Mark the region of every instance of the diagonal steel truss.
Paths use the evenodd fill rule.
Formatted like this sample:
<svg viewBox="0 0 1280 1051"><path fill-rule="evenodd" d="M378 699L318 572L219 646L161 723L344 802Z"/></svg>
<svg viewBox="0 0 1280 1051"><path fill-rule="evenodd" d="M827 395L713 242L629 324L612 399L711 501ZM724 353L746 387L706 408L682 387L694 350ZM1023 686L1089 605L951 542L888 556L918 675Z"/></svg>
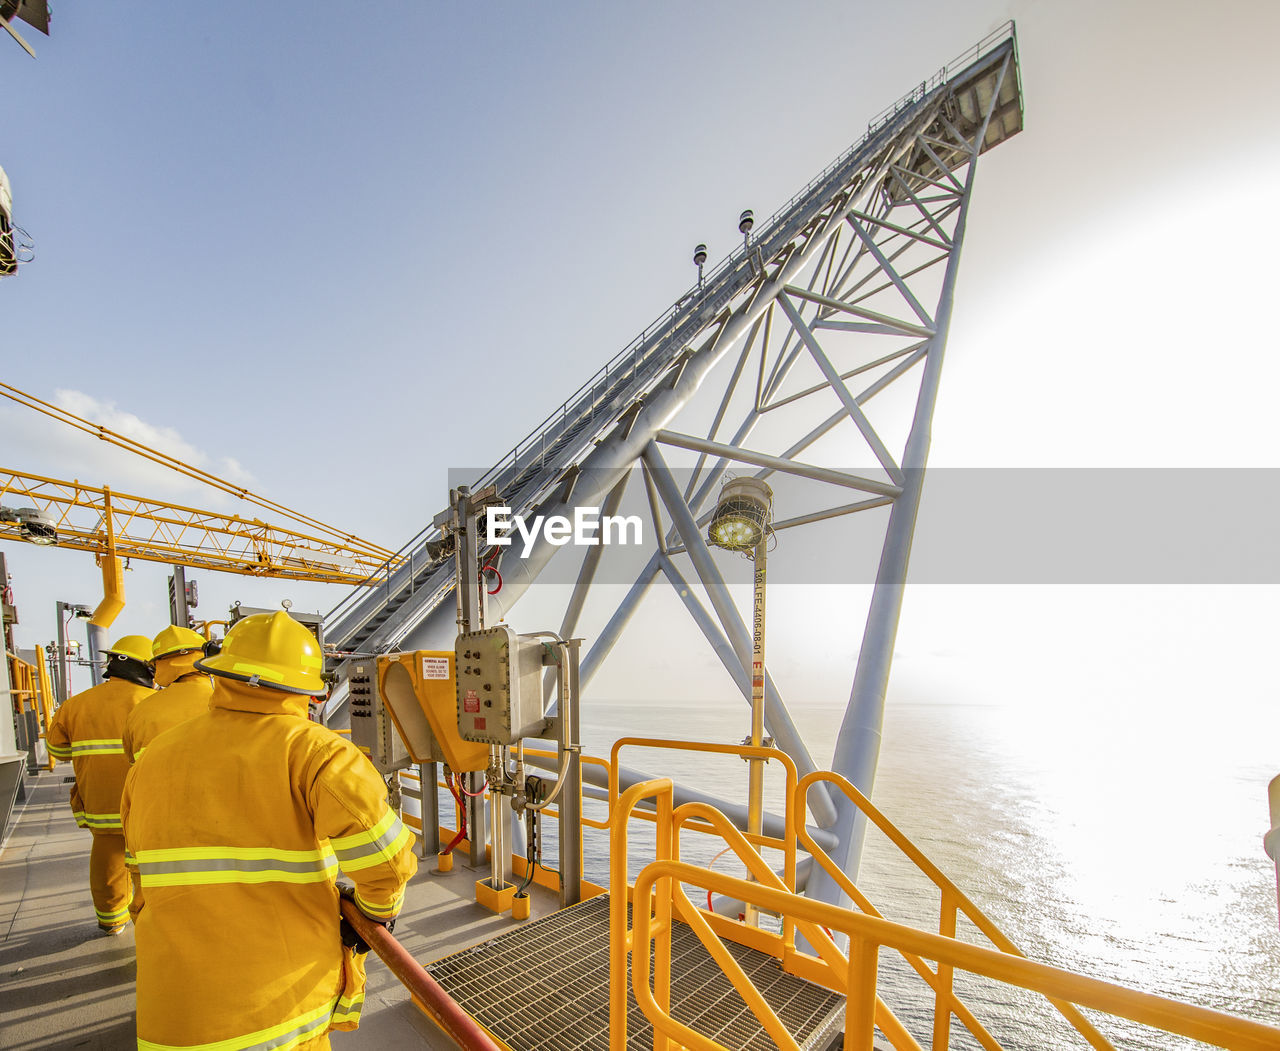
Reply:
<svg viewBox="0 0 1280 1051"><path fill-rule="evenodd" d="M930 440L930 427L953 305L958 266L979 155L1021 129L1022 115L1014 34L1009 24L872 121L868 133L618 356L472 487L493 483L516 514L570 517L580 505L616 511L633 474L642 478L655 548L592 644L582 664L581 687L587 687L659 578L671 585L706 641L749 700L752 638L703 537L724 474L752 469L761 478L797 478L823 497L816 507L774 522L777 534L887 507L888 518L848 706L836 742L833 767L869 795L877 763L885 694ZM449 646L454 632L452 561L432 561L431 544L439 534L429 528L408 544L374 595L354 596L331 614L329 636L343 649L362 652ZM808 806L834 857L855 873L863 834L852 807L814 787ZM510 548L492 552L504 580L494 615L505 615L562 549L543 537L521 558ZM777 685L766 668L766 727L804 774L816 769ZM574 634L602 565L602 547L587 548L564 610L559 632ZM816 878L809 893L838 901L838 887ZM707 415L706 395L721 395L706 427L691 422Z"/></svg>

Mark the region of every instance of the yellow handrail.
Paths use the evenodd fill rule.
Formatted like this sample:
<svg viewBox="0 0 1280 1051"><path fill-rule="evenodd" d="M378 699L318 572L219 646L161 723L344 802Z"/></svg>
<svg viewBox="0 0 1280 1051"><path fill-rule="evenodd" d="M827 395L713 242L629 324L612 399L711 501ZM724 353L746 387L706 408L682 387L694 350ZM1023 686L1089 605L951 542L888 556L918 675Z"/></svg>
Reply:
<svg viewBox="0 0 1280 1051"><path fill-rule="evenodd" d="M1073 973L1012 954L979 947L756 883L677 861L659 859L645 867L637 877L634 889L632 944L646 946L664 921L661 912L652 915L647 905L657 889L660 909L663 893L672 894L671 908L683 918L702 915L679 886L685 883L752 902L756 906L845 933L850 939L844 1048L848 1051L872 1051L879 948L886 946L977 975L1127 1019L1163 1031L1236 1051L1274 1051L1280 1044L1280 1029ZM675 1021L661 1001L664 993L650 989L648 960L633 960L633 986L639 1005L659 1033L696 1050L723 1051L722 1046ZM707 941L720 941L704 922L691 924L713 955L726 955ZM773 1033L765 1017L760 1020Z"/></svg>
<svg viewBox="0 0 1280 1051"><path fill-rule="evenodd" d="M899 1051L920 1051L920 1046L876 993L875 978L881 946L897 950L935 992L935 1019L931 1046L936 1051L949 1047L951 1014L955 1014L987 1051L1000 1051L1001 1045L954 993L953 975L956 968L1043 994L1095 1049L1113 1048L1075 1005L1090 1007L1163 1030L1240 1051L1280 1048L1280 1029L1147 994L1027 960L987 916L844 777L820 771L797 781L790 758L766 748L626 737L615 743L609 763L611 1048L626 1047L626 995L622 986L630 953L636 998L655 1027L655 1048L667 1048L674 1042L689 1048L718 1049L722 1047L669 1016L671 923L676 916L694 929L779 1048L796 1046L763 998L719 940L723 936L771 951L788 971L811 977L847 996L846 1047L871 1048L871 1033L877 1026ZM886 921L813 838L802 820L808 789L820 779L833 783L940 889L939 935ZM778 757L788 769L785 840L745 834L710 804L692 802L673 809L673 788L667 777L646 781L618 794L619 752L628 746ZM681 883L729 894L782 916L783 935L753 932L693 905ZM750 879L739 879L680 862L680 832L687 827L718 834L746 865ZM795 852L798 843L829 873L862 911L811 901L795 893ZM633 919L627 924L628 874L627 833L633 816L656 822L655 862L645 868L631 890ZM996 946L992 950L956 940L956 919L961 912ZM782 874L775 873L758 851L759 846L780 847L788 854ZM815 957L794 948L797 928L819 955ZM840 953L830 930L850 936L849 954ZM642 800L653 798L656 812L636 810Z"/></svg>
<svg viewBox="0 0 1280 1051"><path fill-rule="evenodd" d="M657 800L658 829L655 856L665 860L671 857L672 829L672 781L668 778L658 778L632 786L618 799L616 807L611 803L610 876L610 960L609 1027L611 1051L627 1051L627 1000L626 989L627 955L633 946L627 932L628 876L628 824L630 813L641 799L653 797ZM664 1011L669 1008L670 964L670 893L659 901L658 947L654 957L654 973L666 991L659 993ZM655 1051L666 1051L670 1044L655 1030ZM649 961L648 943L652 936L646 937L646 974ZM647 916L649 911L647 898L643 911Z"/></svg>
<svg viewBox="0 0 1280 1051"><path fill-rule="evenodd" d="M41 730L41 736L47 738L47 734L52 721L54 705L51 703L54 697L53 687L47 664L44 660L38 659L35 666L36 678L39 690L39 706ZM56 760L50 753L46 759L48 771L52 771L56 764ZM38 656L42 656L42 651L37 649Z"/></svg>
<svg viewBox="0 0 1280 1051"><path fill-rule="evenodd" d="M701 816L721 835L757 881L778 890L795 892L794 867L783 881L750 844L746 835L728 820L726 816L708 804L690 801L673 811L673 860L679 861L679 828L691 816ZM847 994L847 961L826 928L783 914L783 966L796 955L794 934L797 926L830 969L833 977L831 984L841 992ZM884 1002L876 997L876 1022L897 1047L919 1051L919 1046ZM735 962L733 970L726 973L745 1000L760 996L754 987L740 972ZM698 908L691 904L680 917L692 926L709 926ZM687 897L681 889L680 895L687 901ZM763 999L759 1003L769 1010Z"/></svg>
<svg viewBox="0 0 1280 1051"><path fill-rule="evenodd" d="M52 717L50 701L53 695L51 680L44 662L42 649L36 647L36 663L26 661L13 652L6 650L5 655L9 665L10 692L17 703L16 714L22 715L29 711L36 712L40 726L39 737L46 737ZM48 770L54 769L55 761L51 755L47 759Z"/></svg>
<svg viewBox="0 0 1280 1051"><path fill-rule="evenodd" d="M805 776L796 787L791 805L802 812L810 786L824 780L840 789L941 892L939 934L955 937L957 911L961 912L1003 953L1024 956L1016 946L959 888L847 779L833 772L818 771ZM953 993L952 974L947 967L935 973L917 958L906 956L907 961L935 992L935 1024L932 1046L940 1051L948 1046L950 1019L952 1011L988 1051L996 1051L1001 1046ZM842 869L809 834L803 826L796 831L800 844L865 913L877 917L882 916ZM1097 1051L1114 1051L1113 1046L1076 1007L1069 1003L1051 1000L1054 1007Z"/></svg>
<svg viewBox="0 0 1280 1051"><path fill-rule="evenodd" d="M608 786L610 814L617 804L619 785L619 753L623 747L640 747L731 755L746 759L757 757L779 760L785 771L788 802L793 798L798 775L794 761L785 752L769 747L756 747L746 744L726 744L670 739L629 737L616 740L612 749L608 766L609 776ZM775 848L785 853L790 849L794 854L794 816L789 810L784 816L785 830L784 838L744 833L752 844ZM703 832L713 832L712 827L687 821L688 828ZM638 811L633 816L653 822L653 815L645 811Z"/></svg>
<svg viewBox="0 0 1280 1051"><path fill-rule="evenodd" d="M580 792L579 801L579 810L582 826L601 830L606 830L610 828L608 813L603 821L586 817L582 809L583 797ZM584 753L580 753L579 760L584 765L595 765L609 772L610 767L608 762L601 758ZM536 756L555 759L558 753L554 750L531 748L526 747L525 752L526 756ZM555 806L547 806L541 812L543 816L559 819L559 808ZM612 813L612 799L609 803L609 813Z"/></svg>

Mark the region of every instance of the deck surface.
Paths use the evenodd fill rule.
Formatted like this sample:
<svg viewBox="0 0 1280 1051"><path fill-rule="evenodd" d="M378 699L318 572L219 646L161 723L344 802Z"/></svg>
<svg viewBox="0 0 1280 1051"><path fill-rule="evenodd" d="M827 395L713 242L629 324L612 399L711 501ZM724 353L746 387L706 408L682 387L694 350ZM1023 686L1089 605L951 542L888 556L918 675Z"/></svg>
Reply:
<svg viewBox="0 0 1280 1051"><path fill-rule="evenodd" d="M0 1046L18 1051L77 1048L97 1051L136 1048L134 939L131 925L122 936L99 935L88 887L89 833L76 827L67 803L69 767L61 766L26 781L27 801L17 805L8 840L0 854ZM419 873L408 885L405 904L394 935L423 965L510 930L515 924L474 904L473 885L486 872L469 868L458 854L452 874L436 875L434 858L420 861ZM452 1042L410 1002L407 991L375 956L368 960L369 978L361 1026L355 1033L331 1033L333 1048L453 1048ZM534 888L532 899L534 919L555 910L558 899L543 888Z"/></svg>
<svg viewBox="0 0 1280 1051"><path fill-rule="evenodd" d="M490 941L434 963L428 970L465 1010L514 1051L608 1051L610 1046L609 897L602 895L508 931ZM776 1051L777 1047L691 928L677 920L672 927L671 1017L735 1051ZM843 1023L843 997L785 972L773 956L726 941L725 948L750 979L802 1049L827 1048ZM628 968L627 1051L642 1051L655 1045L653 1028L636 1003Z"/></svg>

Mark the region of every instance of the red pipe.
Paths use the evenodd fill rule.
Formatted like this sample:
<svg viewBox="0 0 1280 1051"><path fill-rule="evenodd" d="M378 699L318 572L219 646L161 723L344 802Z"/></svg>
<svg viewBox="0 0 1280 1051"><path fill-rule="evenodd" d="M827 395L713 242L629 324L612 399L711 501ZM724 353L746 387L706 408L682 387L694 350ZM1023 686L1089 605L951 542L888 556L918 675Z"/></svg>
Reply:
<svg viewBox="0 0 1280 1051"><path fill-rule="evenodd" d="M447 785L458 807L459 823L458 831L442 853L450 854L457 845L467 837L466 807L462 797L454 786L454 778L451 771L446 771L446 779Z"/></svg>
<svg viewBox="0 0 1280 1051"><path fill-rule="evenodd" d="M350 900L344 898L339 900L342 914L347 921L409 991L414 999L455 1042L464 1051L500 1051L499 1047L478 1023L464 1011L383 926L368 919Z"/></svg>

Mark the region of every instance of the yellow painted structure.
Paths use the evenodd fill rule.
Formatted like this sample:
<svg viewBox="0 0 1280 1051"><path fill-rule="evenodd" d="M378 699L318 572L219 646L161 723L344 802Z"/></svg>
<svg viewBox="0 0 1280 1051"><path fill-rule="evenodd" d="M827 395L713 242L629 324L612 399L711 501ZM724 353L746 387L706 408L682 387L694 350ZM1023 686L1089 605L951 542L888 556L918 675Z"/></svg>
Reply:
<svg viewBox="0 0 1280 1051"><path fill-rule="evenodd" d="M481 879L475 883L476 903L496 914L500 914L510 910L513 898L518 888L513 884L505 884L501 890L496 889L490 886L488 879Z"/></svg>
<svg viewBox="0 0 1280 1051"><path fill-rule="evenodd" d="M5 469L0 471L0 497L9 502L20 501L51 515L57 536L54 546L91 552L101 558L137 559L245 575L348 584L368 584L389 565L390 553L347 534L340 540L319 529L307 531L274 525L265 521L197 508L70 481ZM0 539L25 540L18 523L0 523Z"/></svg>
<svg viewBox="0 0 1280 1051"><path fill-rule="evenodd" d="M417 763L442 762L457 773L485 770L488 766L489 748L485 743L464 740L459 733L457 721L456 674L453 651L422 651L379 656L377 660L377 682L380 695L411 758Z"/></svg>
<svg viewBox="0 0 1280 1051"><path fill-rule="evenodd" d="M33 663L23 660L14 653L5 651L8 664L13 714L20 719L28 712L36 712L42 738L47 736L55 705L54 694L47 666L42 658ZM47 769L53 771L55 764L54 758L50 754L47 759ZM37 648L37 655L42 657L42 652Z"/></svg>

